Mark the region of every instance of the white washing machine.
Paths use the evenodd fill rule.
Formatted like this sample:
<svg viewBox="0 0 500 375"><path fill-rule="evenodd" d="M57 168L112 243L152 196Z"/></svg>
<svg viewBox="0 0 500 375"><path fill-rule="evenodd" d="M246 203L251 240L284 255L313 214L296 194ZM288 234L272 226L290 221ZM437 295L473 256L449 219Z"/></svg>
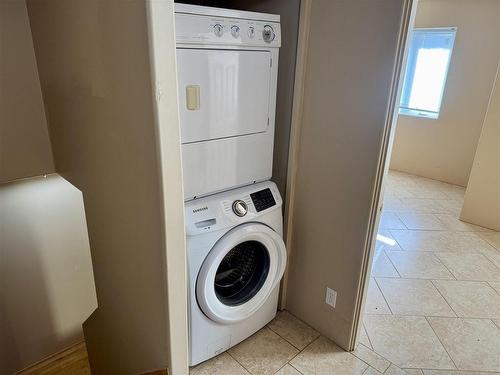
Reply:
<svg viewBox="0 0 500 375"><path fill-rule="evenodd" d="M256 332L274 318L277 309L279 286L286 264L286 251L282 236L282 200L275 184L271 182L263 182L187 202L185 207L187 246L189 301L189 344L190 366L195 365L225 351Z"/></svg>
<svg viewBox="0 0 500 375"><path fill-rule="evenodd" d="M179 108L181 131L184 196L186 200L270 179L272 172L276 95L278 67L278 54L281 43L280 17L276 15L180 4L175 4L176 52L177 59Z"/></svg>

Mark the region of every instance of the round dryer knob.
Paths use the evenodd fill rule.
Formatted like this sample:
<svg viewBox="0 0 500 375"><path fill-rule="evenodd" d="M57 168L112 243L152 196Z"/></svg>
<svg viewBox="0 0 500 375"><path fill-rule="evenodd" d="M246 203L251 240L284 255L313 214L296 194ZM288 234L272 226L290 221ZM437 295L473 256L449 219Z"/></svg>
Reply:
<svg viewBox="0 0 500 375"><path fill-rule="evenodd" d="M223 34L223 26L220 24L215 24L213 28L214 33L217 37L221 37Z"/></svg>
<svg viewBox="0 0 500 375"><path fill-rule="evenodd" d="M262 33L264 41L269 43L273 41L275 38L275 33L272 27L268 25L265 25Z"/></svg>
<svg viewBox="0 0 500 375"><path fill-rule="evenodd" d="M246 215L248 211L248 207L246 203L242 200L237 200L233 202L232 207L233 211L237 216L242 217Z"/></svg>
<svg viewBox="0 0 500 375"><path fill-rule="evenodd" d="M239 27L235 25L234 24L231 28L231 34L234 38L238 38L240 34L240 27Z"/></svg>
<svg viewBox="0 0 500 375"><path fill-rule="evenodd" d="M248 37L251 39L253 39L255 35L255 28L253 26L249 26L247 33L248 33Z"/></svg>

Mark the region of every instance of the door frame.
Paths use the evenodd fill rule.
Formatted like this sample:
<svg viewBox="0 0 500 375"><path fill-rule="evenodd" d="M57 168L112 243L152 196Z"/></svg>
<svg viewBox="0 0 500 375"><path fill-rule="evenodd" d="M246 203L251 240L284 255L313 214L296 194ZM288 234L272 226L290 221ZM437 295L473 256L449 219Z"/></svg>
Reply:
<svg viewBox="0 0 500 375"><path fill-rule="evenodd" d="M403 13L402 20L398 37L398 41L390 92L389 103L387 110L383 136L377 164L376 179L372 199L372 203L370 211L369 222L364 251L362 269L356 301L355 316L353 329L351 333L350 346L349 350L354 350L357 344L358 337L363 317L369 282L380 218L383 207L383 199L385 187L385 181L389 168L397 122L400 98L404 79L409 42L409 35L414 23L416 14L417 6L419 0L404 0Z"/></svg>

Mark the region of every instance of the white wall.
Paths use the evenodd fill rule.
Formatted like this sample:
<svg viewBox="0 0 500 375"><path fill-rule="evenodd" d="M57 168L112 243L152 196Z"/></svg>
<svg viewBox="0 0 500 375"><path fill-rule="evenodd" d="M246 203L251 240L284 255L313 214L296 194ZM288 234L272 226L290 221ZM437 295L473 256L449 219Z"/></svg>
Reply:
<svg viewBox="0 0 500 375"><path fill-rule="evenodd" d="M0 183L22 178L54 172L51 150L47 129L31 34L25 2L21 0L1 0L0 5Z"/></svg>
<svg viewBox="0 0 500 375"><path fill-rule="evenodd" d="M83 202L81 192L58 175L51 175L46 178L29 179L2 185L0 189L0 374L8 374L26 367L83 339L81 325L97 306Z"/></svg>
<svg viewBox="0 0 500 375"><path fill-rule="evenodd" d="M500 0L421 0L418 4L415 27L457 26L458 28L440 115L438 120L401 115L398 120L390 168L463 186L467 184L482 126L498 62L500 58Z"/></svg>
<svg viewBox="0 0 500 375"><path fill-rule="evenodd" d="M491 94L489 105L482 130L465 196L464 203L461 214L461 219L468 222L495 230L500 231L500 65L499 63L495 84Z"/></svg>

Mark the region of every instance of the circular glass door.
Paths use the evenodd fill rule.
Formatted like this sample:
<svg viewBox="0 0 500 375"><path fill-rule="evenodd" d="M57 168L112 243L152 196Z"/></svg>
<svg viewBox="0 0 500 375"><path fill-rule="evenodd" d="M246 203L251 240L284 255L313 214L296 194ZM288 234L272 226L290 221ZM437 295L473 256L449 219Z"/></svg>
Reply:
<svg viewBox="0 0 500 375"><path fill-rule="evenodd" d="M254 223L246 223L231 230L219 239L205 259L199 271L196 286L196 294L199 306L206 316L215 321L222 323L232 323L244 320L255 312L263 305L282 277L286 262L286 249L280 235L264 224Z"/></svg>
<svg viewBox="0 0 500 375"><path fill-rule="evenodd" d="M225 255L216 272L214 286L216 297L224 304L230 306L236 306L246 302L256 295L266 280L269 270L269 265L270 261L268 252L262 243L255 241L246 241L235 246Z"/></svg>

